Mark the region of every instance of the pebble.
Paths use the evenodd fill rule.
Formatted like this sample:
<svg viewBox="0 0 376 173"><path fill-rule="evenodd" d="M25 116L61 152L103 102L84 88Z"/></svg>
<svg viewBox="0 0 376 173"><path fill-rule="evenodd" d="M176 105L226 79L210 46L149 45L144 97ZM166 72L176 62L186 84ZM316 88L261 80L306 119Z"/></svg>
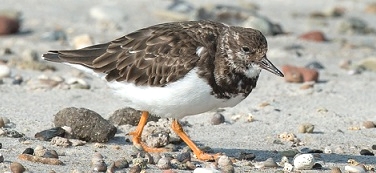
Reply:
<svg viewBox="0 0 376 173"><path fill-rule="evenodd" d="M330 173L342 173L341 169L338 167L332 167Z"/></svg>
<svg viewBox="0 0 376 173"><path fill-rule="evenodd" d="M273 167L278 167L278 165L274 160L273 158L270 158L266 159L263 163L265 168L266 167L272 167L275 168Z"/></svg>
<svg viewBox="0 0 376 173"><path fill-rule="evenodd" d="M317 61L313 61L311 62L310 62L306 65L304 66L307 68L319 70L326 68L322 65L323 64Z"/></svg>
<svg viewBox="0 0 376 173"><path fill-rule="evenodd" d="M305 124L300 124L298 128L298 132L301 133L313 133L314 127L314 125L310 123L303 123Z"/></svg>
<svg viewBox="0 0 376 173"><path fill-rule="evenodd" d="M345 167L345 171L346 171L350 173L366 173L366 169L365 169L364 165L360 165L362 164L354 166L352 165L346 165Z"/></svg>
<svg viewBox="0 0 376 173"><path fill-rule="evenodd" d="M331 147L328 146L324 148L324 153L327 154L332 154L333 152Z"/></svg>
<svg viewBox="0 0 376 173"><path fill-rule="evenodd" d="M68 108L65 108L59 111L54 117L54 122L55 126L60 127L67 126L71 128L72 132L72 138L77 138L85 141L92 142L99 142L103 143L108 141L113 138L117 130L116 127L111 124L100 115L97 113L88 109L82 108L77 108L72 107Z"/></svg>
<svg viewBox="0 0 376 173"><path fill-rule="evenodd" d="M194 169L193 173L220 173L222 172L218 170L213 168L197 168L195 169Z"/></svg>
<svg viewBox="0 0 376 173"><path fill-rule="evenodd" d="M318 81L319 73L317 70L313 69L306 68L289 65L284 65L283 67L282 65L282 70L285 76L285 81L290 82L300 83L304 82L313 81L317 82Z"/></svg>
<svg viewBox="0 0 376 173"><path fill-rule="evenodd" d="M147 159L146 159L139 157L132 160L133 165L137 165L140 166L141 169L146 169L147 167L147 161L148 163Z"/></svg>
<svg viewBox="0 0 376 173"><path fill-rule="evenodd" d="M142 170L140 166L139 165L135 165L131 167L129 171L129 173L140 173Z"/></svg>
<svg viewBox="0 0 376 173"><path fill-rule="evenodd" d="M338 32L344 34L366 34L372 32L372 30L368 27L367 22L359 18L355 17L351 17L349 18L343 19L339 24L338 28Z"/></svg>
<svg viewBox="0 0 376 173"><path fill-rule="evenodd" d="M178 160L174 158L175 159L171 159L170 164L171 162L171 167L175 169L182 170L188 170L188 168L186 164L178 161Z"/></svg>
<svg viewBox="0 0 376 173"><path fill-rule="evenodd" d="M23 81L23 77L19 75L17 75L13 78L12 83L14 85L20 85Z"/></svg>
<svg viewBox="0 0 376 173"><path fill-rule="evenodd" d="M376 144L375 144L370 147L374 150L376 150Z"/></svg>
<svg viewBox="0 0 376 173"><path fill-rule="evenodd" d="M38 157L49 158L54 158L58 159L58 155L56 151L54 150L44 149L46 148L41 149L35 148L34 151L34 155Z"/></svg>
<svg viewBox="0 0 376 173"><path fill-rule="evenodd" d="M289 163L289 161L287 157L286 156L282 156L280 163L279 161L279 166L283 166L282 167L286 164L284 163Z"/></svg>
<svg viewBox="0 0 376 173"><path fill-rule="evenodd" d="M364 121L363 124L364 127L368 129L369 128L375 128L376 126L376 124L374 122L370 121Z"/></svg>
<svg viewBox="0 0 376 173"><path fill-rule="evenodd" d="M279 134L278 137L283 140L286 141L294 141L294 140L296 137L296 135L292 133L282 132L284 133Z"/></svg>
<svg viewBox="0 0 376 173"><path fill-rule="evenodd" d="M364 59L358 62L356 66L357 66L356 69L364 71L364 70L376 72L376 57L371 57Z"/></svg>
<svg viewBox="0 0 376 173"><path fill-rule="evenodd" d="M180 162L184 163L188 161L191 161L191 156L190 152L183 152L178 154L177 153L176 159Z"/></svg>
<svg viewBox="0 0 376 173"><path fill-rule="evenodd" d="M229 165L233 165L233 163L229 157L224 155L223 155L219 157L217 161L217 163L219 167L220 168L221 168L225 167Z"/></svg>
<svg viewBox="0 0 376 173"><path fill-rule="evenodd" d="M146 126L145 126L141 137L146 144L151 147L165 147L172 151L174 151L175 148L176 150L176 146L172 144L170 146L170 143L176 143L181 142L181 140L179 136L171 129L172 120L170 119L160 119L156 122L152 121L146 124Z"/></svg>
<svg viewBox="0 0 376 173"><path fill-rule="evenodd" d="M339 67L342 69L349 70L352 64L352 61L348 59L343 59L345 60L341 60L339 63Z"/></svg>
<svg viewBox="0 0 376 173"><path fill-rule="evenodd" d="M107 170L107 166L104 160L104 157L99 153L95 153L92 158L91 161L91 166L93 171L101 172L105 172Z"/></svg>
<svg viewBox="0 0 376 173"><path fill-rule="evenodd" d="M157 162L157 167L161 169L170 169L171 167L171 163L169 158L163 157Z"/></svg>
<svg viewBox="0 0 376 173"><path fill-rule="evenodd" d="M312 82L304 82L300 87L300 89L304 90L309 89L314 87L315 82L311 81Z"/></svg>
<svg viewBox="0 0 376 173"><path fill-rule="evenodd" d="M27 148L21 153L24 154L34 155L34 149L30 148Z"/></svg>
<svg viewBox="0 0 376 173"><path fill-rule="evenodd" d="M374 152L373 154L370 150L366 149L361 149L360 151L360 155L374 156Z"/></svg>
<svg viewBox="0 0 376 173"><path fill-rule="evenodd" d="M298 155L294 158L293 165L294 163L294 168L296 168L298 170L307 170L312 169L313 165L315 164L315 160L312 154L300 154L302 155Z"/></svg>
<svg viewBox="0 0 376 173"><path fill-rule="evenodd" d="M71 144L71 146L82 146L86 144L86 141L81 140L77 139L69 139L69 141Z"/></svg>
<svg viewBox="0 0 376 173"><path fill-rule="evenodd" d="M74 89L90 89L90 85L84 80L79 78L70 78L66 80L66 82L69 86L69 88Z"/></svg>
<svg viewBox="0 0 376 173"><path fill-rule="evenodd" d="M251 161L255 159L256 157L256 155L252 153L240 152L238 159L239 160L246 160Z"/></svg>
<svg viewBox="0 0 376 173"><path fill-rule="evenodd" d="M87 34L84 34L76 36L73 38L73 45L75 49L79 49L93 45L93 41L91 37L89 37L91 36Z"/></svg>
<svg viewBox="0 0 376 173"><path fill-rule="evenodd" d="M3 163L4 161L4 157L0 152L0 163Z"/></svg>
<svg viewBox="0 0 376 173"><path fill-rule="evenodd" d="M67 147L72 145L72 143L66 138L61 137L57 136L55 138L54 136L51 140L51 144L58 146Z"/></svg>
<svg viewBox="0 0 376 173"><path fill-rule="evenodd" d="M293 170L293 165L289 163L285 163L284 166L283 171L290 172Z"/></svg>
<svg viewBox="0 0 376 173"><path fill-rule="evenodd" d="M58 136L60 137L64 137L65 135L65 130L63 128L59 127L56 127L49 129L41 131L42 132L38 132L33 136L39 140L46 141L51 141L51 139Z"/></svg>
<svg viewBox="0 0 376 173"><path fill-rule="evenodd" d="M225 122L225 120L224 116L220 113L219 114L218 112L214 114L211 119L210 122L212 125L217 125L221 124Z"/></svg>
<svg viewBox="0 0 376 173"><path fill-rule="evenodd" d="M0 64L0 79L2 79L10 76L11 72L11 69L6 65Z"/></svg>
<svg viewBox="0 0 376 173"><path fill-rule="evenodd" d="M23 160L39 163L54 165L63 165L63 162L56 158L45 158L37 156L35 156L27 154L20 154L18 157L18 159Z"/></svg>
<svg viewBox="0 0 376 173"><path fill-rule="evenodd" d="M129 163L125 158L121 158L123 159L116 160L114 163L115 168L120 169L128 168L129 167Z"/></svg>
<svg viewBox="0 0 376 173"><path fill-rule="evenodd" d="M310 41L319 42L323 42L327 40L323 32L319 31L309 31L311 32L304 33L298 37L301 38L299 39Z"/></svg>
<svg viewBox="0 0 376 173"><path fill-rule="evenodd" d="M5 129L1 129L3 130L3 134L7 136L8 137L17 138L21 138L25 136L25 134L19 132L14 130Z"/></svg>
<svg viewBox="0 0 376 173"><path fill-rule="evenodd" d="M20 27L20 21L17 19L2 15L1 17L0 15L0 35L8 35L13 34L18 32Z"/></svg>
<svg viewBox="0 0 376 173"><path fill-rule="evenodd" d="M26 171L25 167L21 164L17 162L12 162L10 165L10 169L12 173L22 173Z"/></svg>
<svg viewBox="0 0 376 173"><path fill-rule="evenodd" d="M196 164L194 162L188 161L187 160L186 165L189 170L193 170L197 168Z"/></svg>
<svg viewBox="0 0 376 173"><path fill-rule="evenodd" d="M128 124L133 126L137 126L141 116L141 111L136 110L128 107L129 108L123 108L115 111L108 119L108 121L116 126L125 125L123 124ZM149 115L147 122L154 121L154 122L159 120L161 118L156 116L151 114L152 115Z"/></svg>
<svg viewBox="0 0 376 173"><path fill-rule="evenodd" d="M371 3L366 6L364 11L367 13L372 14L376 14L376 3Z"/></svg>

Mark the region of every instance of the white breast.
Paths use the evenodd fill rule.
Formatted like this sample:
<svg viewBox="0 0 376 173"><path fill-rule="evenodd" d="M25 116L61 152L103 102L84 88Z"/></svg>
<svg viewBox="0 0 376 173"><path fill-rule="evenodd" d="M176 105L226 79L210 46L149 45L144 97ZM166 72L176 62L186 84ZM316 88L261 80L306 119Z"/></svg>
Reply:
<svg viewBox="0 0 376 173"><path fill-rule="evenodd" d="M243 95L229 99L218 99L211 95L212 89L204 79L200 78L197 74L197 69L193 69L183 78L166 86L162 87L140 86L136 86L132 83L120 82L109 82L109 86L114 89L116 94L122 97L126 101L125 106L133 107L133 108L144 111L148 111L153 114L163 117L181 118L188 115L198 114L222 107L233 107L244 99Z"/></svg>

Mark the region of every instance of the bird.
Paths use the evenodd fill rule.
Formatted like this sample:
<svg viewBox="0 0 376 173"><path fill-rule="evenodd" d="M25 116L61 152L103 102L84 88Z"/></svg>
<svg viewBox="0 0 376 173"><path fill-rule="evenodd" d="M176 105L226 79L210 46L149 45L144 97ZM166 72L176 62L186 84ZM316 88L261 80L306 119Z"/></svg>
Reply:
<svg viewBox="0 0 376 173"><path fill-rule="evenodd" d="M247 97L255 87L262 69L263 69L283 78L284 74L269 61L266 55L268 48L267 40L261 32L255 29L236 26L230 26L226 24L207 20L188 21L161 23L140 29L114 40L106 43L94 45L79 49L71 50L52 50L42 55L42 59L53 62L68 64L80 69L96 75L107 81L108 86L130 107L142 111L140 120L137 129L127 134L132 136L133 145L137 146L147 152L163 152L163 149L150 147L141 141L141 135L150 113L163 118L173 118L171 127L178 136L189 146L196 157L200 160L209 161L218 158L220 154L211 154L203 152L188 136L184 131L179 121L183 117L202 113L222 108L235 106Z"/></svg>

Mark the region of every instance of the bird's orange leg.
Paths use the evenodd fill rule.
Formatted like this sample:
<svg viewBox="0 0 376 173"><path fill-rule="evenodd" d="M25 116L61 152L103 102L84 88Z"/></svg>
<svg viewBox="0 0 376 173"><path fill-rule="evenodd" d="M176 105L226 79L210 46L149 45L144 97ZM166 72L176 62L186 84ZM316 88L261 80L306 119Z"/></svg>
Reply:
<svg viewBox="0 0 376 173"><path fill-rule="evenodd" d="M162 148L153 148L148 146L141 141L141 137L144 126L146 125L149 114L147 111L143 111L138 125L135 131L129 133L127 134L133 136L132 141L134 146L138 149L142 149L143 151L150 152L163 152L167 151L166 149Z"/></svg>
<svg viewBox="0 0 376 173"><path fill-rule="evenodd" d="M208 161L212 161L216 159L221 155L219 154L213 154L215 155L205 153L200 149L196 146L196 145L188 136L184 131L182 127L179 122L175 119L174 119L172 123L172 128L185 143L191 148L193 152L199 160Z"/></svg>

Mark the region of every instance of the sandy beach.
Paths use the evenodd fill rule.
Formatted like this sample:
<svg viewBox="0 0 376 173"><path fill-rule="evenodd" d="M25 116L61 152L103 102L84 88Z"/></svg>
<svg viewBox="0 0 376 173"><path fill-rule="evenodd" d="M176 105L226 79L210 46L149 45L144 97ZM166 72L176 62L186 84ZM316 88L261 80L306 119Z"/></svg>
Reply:
<svg viewBox="0 0 376 173"><path fill-rule="evenodd" d="M256 11L257 15L264 16L282 28L283 33L266 35L269 47L268 58L280 69L287 64L302 67L313 62L321 64L324 68L318 69L319 77L317 82L303 83L291 83L266 71L262 71L256 87L244 101L232 108L227 108L221 112L225 118L225 122L218 125L212 125L211 120L215 111L187 117L180 120L189 123L184 128L192 139L201 146L210 146L215 153L223 153L228 156L236 158L241 152L252 153L257 157L250 163L257 164L271 157L277 162L281 161L282 156L281 152L296 149L302 153L306 151L330 149L332 153L314 153L316 162L323 168L305 170L309 172L330 172L333 167L338 167L344 172L350 158L362 164L376 167L376 156L361 155L360 150L365 149L376 154L372 146L376 146L376 128L365 128L364 121L376 122L376 95L374 91L376 87L376 65L376 11L366 10L373 1L340 0L318 1L299 1L289 0L251 1L241 0L232 2L215 0L205 1L194 0L189 2L192 6L172 7L172 1L145 1L115 0L108 2L96 0L72 1L2 0L0 10L13 10L21 13L21 27L18 33L0 36L0 61L11 70L9 76L1 78L0 91L0 117L6 117L10 122L3 128L25 134L24 140L0 135L1 148L0 153L4 158L4 162L0 163L0 172L10 172L10 163L19 162L30 172L90 172L92 168L90 163L94 153L101 153L107 165L123 157L128 157L135 152L124 131L120 127L114 138L100 147L94 143L89 142L82 146L66 147L56 146L47 141L41 141L34 138L35 133L54 127L54 116L58 111L68 107L86 108L95 111L107 119L113 112L127 106L106 86L106 82L92 75L83 73L67 65L41 61L40 56L49 50L70 49L89 43L103 43L150 25L182 19L187 20L197 20L196 13L200 7L211 7L217 5L225 5ZM27 148L35 148L38 144L63 154L58 157L65 165L51 165L21 160L17 157ZM35 82L42 77L58 76L66 81L71 78L84 80L90 89L66 89L59 87L44 87ZM35 52L39 58L37 62L47 66L47 70L40 70L12 62L23 61L31 52ZM234 163L235 172L274 172L283 170L283 166L276 168L258 168ZM319 31L327 37L322 41L309 41L299 36L312 31ZM299 133L299 126L306 123L314 125L313 133ZM296 143L279 138L284 133L293 133L300 142ZM364 22L367 26L359 27L350 27L354 18ZM89 42L77 43L74 39L83 35L91 37ZM154 164L148 164L147 172L163 172ZM24 80L19 84L13 84L17 76ZM171 169L176 172L193 172L193 170ZM60 32L64 34L65 38L54 39ZM204 167L212 163L196 161ZM127 168L115 172L128 172L131 168ZM8 48L11 53L5 53Z"/></svg>

